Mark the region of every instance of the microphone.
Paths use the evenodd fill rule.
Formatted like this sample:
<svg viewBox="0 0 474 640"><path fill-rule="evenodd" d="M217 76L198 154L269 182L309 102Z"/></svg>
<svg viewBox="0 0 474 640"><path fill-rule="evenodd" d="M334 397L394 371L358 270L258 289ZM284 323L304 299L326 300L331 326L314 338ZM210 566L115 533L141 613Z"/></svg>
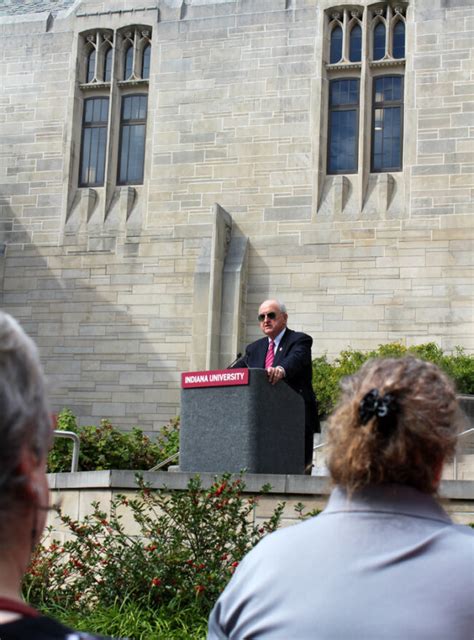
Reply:
<svg viewBox="0 0 474 640"><path fill-rule="evenodd" d="M226 369L232 369L242 356L242 354L243 353L239 352L236 357L232 362L232 363L227 366ZM246 363L245 366L247 366Z"/></svg>

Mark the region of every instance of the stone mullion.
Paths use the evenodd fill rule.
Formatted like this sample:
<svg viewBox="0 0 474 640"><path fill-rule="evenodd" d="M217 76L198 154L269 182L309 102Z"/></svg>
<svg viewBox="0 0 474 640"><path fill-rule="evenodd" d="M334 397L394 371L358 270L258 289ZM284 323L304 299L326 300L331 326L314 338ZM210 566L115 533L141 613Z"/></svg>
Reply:
<svg viewBox="0 0 474 640"><path fill-rule="evenodd" d="M360 210L362 211L367 191L370 173L370 150L371 138L370 134L371 118L371 106L370 102L371 90L370 81L371 83L370 70L368 60L369 34L368 21L368 11L364 8L362 18L362 54L360 79L359 114L358 163L358 172L357 177L358 181L359 205Z"/></svg>

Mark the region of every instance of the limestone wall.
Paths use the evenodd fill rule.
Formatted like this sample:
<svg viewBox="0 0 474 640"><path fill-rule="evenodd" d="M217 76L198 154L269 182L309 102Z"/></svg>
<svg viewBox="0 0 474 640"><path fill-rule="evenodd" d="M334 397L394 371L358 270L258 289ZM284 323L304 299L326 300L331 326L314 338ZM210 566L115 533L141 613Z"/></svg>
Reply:
<svg viewBox="0 0 474 640"><path fill-rule="evenodd" d="M54 408L71 407L85 424L106 417L128 429L136 423L151 432L179 410L179 373L202 362L197 356L205 326L212 327L206 338L215 360L218 341L228 330L211 315L223 317L242 346L259 335L255 317L259 301L274 294L287 302L292 327L314 335L314 356L327 352L331 357L345 347L368 348L397 339L409 344L435 340L447 351L458 345L474 350L472 291L472 116L473 6L462 0L420 0L408 4L403 172L371 175L366 165L354 176L327 176L320 170L326 142L327 94L324 65L325 50L324 10L335 4L326 0L188 0L184 2L143 0L138 11L122 0L66 2L54 13L43 0L40 13L0 12L1 56L0 132L3 144L0 171L0 287L2 307L15 315L38 342L50 381ZM79 190L77 173L81 120L77 71L80 32L94 28L114 29L137 23L150 26L153 32L144 185ZM193 310L199 309L203 282L195 289L197 263L215 231L215 202L231 217L233 242L248 238L244 278L228 290L215 280L203 325L193 324ZM236 342L226 338L222 366ZM119 127L113 120L110 135Z"/></svg>
<svg viewBox="0 0 474 640"><path fill-rule="evenodd" d="M304 476L292 476L261 474L246 474L245 479L245 496L258 496L253 512L253 522L258 524L270 518L278 503L286 502L282 515L281 526L287 526L300 522L294 507L300 502L305 506L304 513L325 508L330 491L328 478ZM64 514L74 519L81 519L92 513L91 502L98 501L103 511L110 514L110 502L118 494L130 497L136 496L135 472L122 471L102 471L67 474L49 474L52 504L59 503ZM472 481L443 481L440 490L442 506L457 524L468 524L474 522L474 489ZM153 489L184 490L193 474L160 472L143 474ZM138 528L130 514L130 510L120 506L120 514L127 533L138 534ZM52 538L62 538L68 532L52 511L48 518L48 524L53 527ZM214 475L207 473L200 474L203 488L209 487L214 480ZM263 484L271 484L271 491L263 495L259 495Z"/></svg>

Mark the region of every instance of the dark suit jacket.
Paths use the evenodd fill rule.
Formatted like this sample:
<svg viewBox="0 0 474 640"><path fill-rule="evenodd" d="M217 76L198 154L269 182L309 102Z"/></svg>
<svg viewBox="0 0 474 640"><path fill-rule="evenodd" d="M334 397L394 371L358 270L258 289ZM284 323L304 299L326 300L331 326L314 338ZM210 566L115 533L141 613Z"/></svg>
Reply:
<svg viewBox="0 0 474 640"><path fill-rule="evenodd" d="M313 340L308 334L297 332L287 328L281 340L275 355L273 366L282 366L285 370L286 374L284 381L298 393L302 395L305 403L305 424L307 430L320 432L317 403L312 384L312 371L311 348ZM265 368L265 359L268 347L268 337L265 336L247 346L245 356L236 362L233 367L244 367Z"/></svg>

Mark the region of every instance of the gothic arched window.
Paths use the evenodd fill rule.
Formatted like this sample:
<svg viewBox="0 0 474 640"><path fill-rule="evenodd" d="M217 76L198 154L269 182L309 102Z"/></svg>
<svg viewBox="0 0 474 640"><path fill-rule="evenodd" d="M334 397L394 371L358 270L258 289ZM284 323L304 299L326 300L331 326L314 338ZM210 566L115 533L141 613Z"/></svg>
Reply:
<svg viewBox="0 0 474 640"><path fill-rule="evenodd" d="M383 59L385 55L386 45L386 29L384 23L380 21L375 27L373 33L373 60L379 60Z"/></svg>
<svg viewBox="0 0 474 640"><path fill-rule="evenodd" d="M82 100L81 152L79 158L74 160L79 187L101 187L105 185L138 185L143 183L145 171L144 159L145 155L147 107L151 58L152 29L145 25L130 25L115 31L108 29L89 29L80 34L80 61L78 87ZM111 119L119 121L118 126L109 126Z"/></svg>
<svg viewBox="0 0 474 640"><path fill-rule="evenodd" d="M133 73L133 53L134 53L132 43L126 49L124 55L123 80L127 80L130 79Z"/></svg>
<svg viewBox="0 0 474 640"><path fill-rule="evenodd" d="M109 47L106 52L104 58L104 63L103 78L104 82L110 82L112 75L112 67L113 51L112 47Z"/></svg>
<svg viewBox="0 0 474 640"><path fill-rule="evenodd" d="M370 172L402 171L405 52L405 18L407 3L402 0L396 5L379 2L371 6L350 5L346 7L338 6L326 11L327 46L326 57L329 61L325 67L328 91L327 112L327 148L325 174L345 174L356 173L361 170L360 162L364 161L367 166L363 169L368 171L369 155L366 141L370 141ZM390 67L390 75L381 75L387 74L386 67Z"/></svg>
<svg viewBox="0 0 474 640"><path fill-rule="evenodd" d="M92 48L87 58L86 71L86 82L89 83L93 81L95 77L96 52L95 48Z"/></svg>
<svg viewBox="0 0 474 640"><path fill-rule="evenodd" d="M395 25L393 32L393 49L392 53L394 59L401 59L405 58L405 25L403 21L399 20Z"/></svg>
<svg viewBox="0 0 474 640"><path fill-rule="evenodd" d="M352 62L360 62L362 55L362 30L360 25L356 24L352 29L350 33L350 41L349 60Z"/></svg>
<svg viewBox="0 0 474 640"><path fill-rule="evenodd" d="M330 52L330 63L332 64L336 63L340 61L342 57L343 32L341 26L337 26L332 29L331 33Z"/></svg>
<svg viewBox="0 0 474 640"><path fill-rule="evenodd" d="M150 67L151 51L151 47L149 44L144 47L142 55L141 75L142 79L148 79L150 74Z"/></svg>

